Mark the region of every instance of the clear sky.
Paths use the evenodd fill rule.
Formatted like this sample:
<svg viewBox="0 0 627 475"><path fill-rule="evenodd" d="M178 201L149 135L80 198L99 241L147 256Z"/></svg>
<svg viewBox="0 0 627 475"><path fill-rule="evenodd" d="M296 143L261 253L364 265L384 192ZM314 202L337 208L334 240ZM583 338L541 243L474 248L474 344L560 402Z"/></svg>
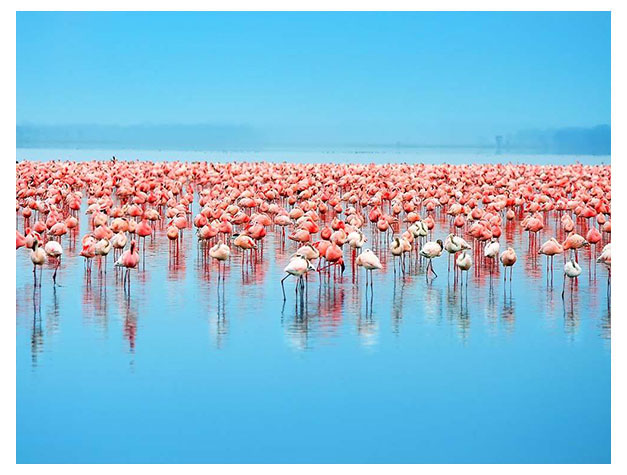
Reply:
<svg viewBox="0 0 627 475"><path fill-rule="evenodd" d="M483 13L17 13L17 124L194 124L247 125L271 137L289 137L295 141L329 142L456 144L492 141L495 134L514 132L521 129L610 124L610 13Z"/></svg>

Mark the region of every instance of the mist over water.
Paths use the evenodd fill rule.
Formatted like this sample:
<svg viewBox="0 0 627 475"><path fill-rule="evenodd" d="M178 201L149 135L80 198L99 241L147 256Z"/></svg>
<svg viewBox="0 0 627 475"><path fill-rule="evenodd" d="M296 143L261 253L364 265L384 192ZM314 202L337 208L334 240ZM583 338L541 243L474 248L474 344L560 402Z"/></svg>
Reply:
<svg viewBox="0 0 627 475"><path fill-rule="evenodd" d="M17 148L16 153L17 160L33 160L38 161L61 160L86 161L93 160L109 160L114 156L120 160L163 161L208 161L221 162L236 161L240 162L247 161L287 162L298 163L375 163L379 164L392 163L448 163L457 165L475 163L518 163L566 165L578 162L591 165L610 164L610 155L555 155L524 153L496 152L492 149L474 148L382 148L378 147L328 148L289 148L261 150L224 150L202 151L146 150L110 149L102 150L72 149L39 149Z"/></svg>

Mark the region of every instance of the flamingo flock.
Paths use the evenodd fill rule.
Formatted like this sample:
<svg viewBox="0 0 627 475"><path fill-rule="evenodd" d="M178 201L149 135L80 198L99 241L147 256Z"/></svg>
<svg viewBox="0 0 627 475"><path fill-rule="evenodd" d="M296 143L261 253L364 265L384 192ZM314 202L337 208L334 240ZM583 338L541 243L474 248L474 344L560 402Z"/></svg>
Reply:
<svg viewBox="0 0 627 475"><path fill-rule="evenodd" d="M288 261L280 264L284 274L280 281L285 301L284 280L294 277L296 296L306 293L308 273L319 274L321 284L343 278L348 264L355 278L363 267L367 287L373 288L373 271L384 272L390 256L395 277L423 265L426 280L438 278L432 262L446 252L455 279L474 268L489 272L490 277L502 267L504 281L511 281L518 256L505 231L517 228L528 235L528 252L547 257L547 275L552 281L554 256L563 256L563 298L567 278L573 284L582 272L578 253L590 246L594 251L594 261L608 268L608 294L611 262L611 167L574 164L569 166L497 164L482 165L237 163L113 161L72 162L68 161L33 162L23 161L16 164L16 249L24 248L30 253L35 286L41 286L43 265L49 260L54 265L53 285L57 285L57 275L64 253L73 252L68 244L79 240L85 275L90 277L94 261L104 275L108 267L124 273L121 283L130 294L131 271L140 271L146 260L146 240L156 240L157 230L165 230L170 258L176 259L183 240L195 239L208 270L216 263L218 278L223 280L227 265L234 257L253 269L264 257L264 239L273 232L282 248L292 251ZM551 219L560 235L542 236ZM88 232L79 238L79 220L88 220ZM447 223L436 230L436 219ZM113 264L106 263L111 252Z"/></svg>

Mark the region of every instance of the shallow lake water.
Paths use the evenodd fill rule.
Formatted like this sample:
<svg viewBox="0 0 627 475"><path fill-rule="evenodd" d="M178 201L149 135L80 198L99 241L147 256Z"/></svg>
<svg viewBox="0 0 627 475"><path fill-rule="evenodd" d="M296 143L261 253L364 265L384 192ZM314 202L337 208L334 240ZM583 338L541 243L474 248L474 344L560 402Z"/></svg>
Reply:
<svg viewBox="0 0 627 475"><path fill-rule="evenodd" d="M343 276L309 274L306 297L296 298L292 279L286 281L287 302L283 302L280 279L295 243L282 245L280 231L267 232L262 256L244 261L236 251L232 255L222 284L215 264L204 260L193 229L186 229L178 255L171 252L163 228L147 241L140 268L131 274L131 292L126 292L109 256L106 272L95 264L87 277L80 252L80 236L88 231L83 202L79 235L62 239L65 252L55 288L52 284L52 264L44 265L41 289L34 289L31 261L23 248L16 252L17 368L17 462L361 462L365 463L476 462L610 462L610 312L606 270L594 262L595 248L578 254L583 272L572 292L568 284L562 301L562 257L556 258L553 281L547 280L545 259L529 249L529 237L518 224L506 226L500 243L512 245L519 254L511 283L504 283L502 271L471 270L466 288L448 271L446 254L433 262L438 278L426 279L424 261L407 262L407 274L394 274L384 237L376 241L368 228L369 245L382 257L385 271L375 272L372 290L366 290L363 271L357 277L349 261ZM563 238L552 213L539 237L540 242L553 235ZM445 239L450 221L438 216L434 237ZM578 229L585 235L586 222L577 222Z"/></svg>

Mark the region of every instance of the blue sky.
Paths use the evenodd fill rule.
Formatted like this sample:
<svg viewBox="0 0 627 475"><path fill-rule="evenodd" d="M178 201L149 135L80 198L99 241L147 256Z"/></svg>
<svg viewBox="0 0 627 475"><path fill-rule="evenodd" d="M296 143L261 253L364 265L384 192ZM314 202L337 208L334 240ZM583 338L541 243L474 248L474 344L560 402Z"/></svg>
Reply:
<svg viewBox="0 0 627 475"><path fill-rule="evenodd" d="M384 143L473 143L493 139L494 135L523 129L610 124L610 13L103 13L17 13L17 124L208 124L247 125L271 137L288 136L297 141Z"/></svg>

